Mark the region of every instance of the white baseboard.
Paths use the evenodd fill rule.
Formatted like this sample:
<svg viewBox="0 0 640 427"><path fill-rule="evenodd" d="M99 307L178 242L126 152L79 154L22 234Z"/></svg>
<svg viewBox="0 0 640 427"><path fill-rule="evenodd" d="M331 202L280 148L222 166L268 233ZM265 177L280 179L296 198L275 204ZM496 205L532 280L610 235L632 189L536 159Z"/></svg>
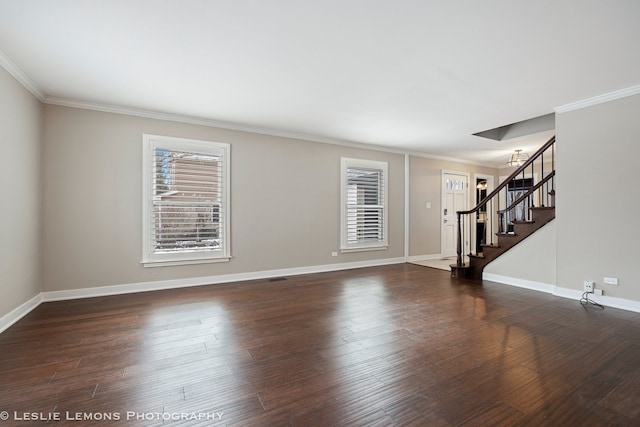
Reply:
<svg viewBox="0 0 640 427"><path fill-rule="evenodd" d="M42 301L41 294L38 294L12 311L0 318L0 333L7 329L38 306Z"/></svg>
<svg viewBox="0 0 640 427"><path fill-rule="evenodd" d="M547 293L560 297L579 301L583 295L582 291L573 289L565 288L554 285L538 282L531 281L488 273L483 273L483 280L485 280ZM590 294L589 298L594 301L606 307L615 308L640 313L640 301L631 300L603 295Z"/></svg>
<svg viewBox="0 0 640 427"><path fill-rule="evenodd" d="M282 269L202 277L146 282L69 290L42 292L42 301L55 301L114 295L189 287L260 279L335 271L367 267L404 263L404 257L385 259L323 265Z"/></svg>
<svg viewBox="0 0 640 427"><path fill-rule="evenodd" d="M260 279L335 271L404 263L404 257L386 259L312 266L213 276L127 284L59 291L42 292L7 314L0 318L0 334L38 306L41 302L66 300L160 290ZM491 281L504 284L552 294L556 296L577 300L581 299L582 291L564 288L549 284L487 273L483 273L483 280ZM590 295L591 299L605 306L636 312L640 313L640 301L630 300L608 296ZM440 259L440 254L409 257L409 262L425 260Z"/></svg>
<svg viewBox="0 0 640 427"><path fill-rule="evenodd" d="M548 284L540 282L532 281L489 273L483 273L482 278L484 280L495 282L508 285L532 290L553 294L555 285Z"/></svg>
<svg viewBox="0 0 640 427"><path fill-rule="evenodd" d="M588 298L604 306L614 308L640 313L640 301L631 300L603 295L590 294ZM553 295L569 299L580 300L583 294L583 292L579 290L564 288L556 286Z"/></svg>
<svg viewBox="0 0 640 427"><path fill-rule="evenodd" d="M326 272L404 263L404 257L395 258L323 265L252 272L203 277L147 282L58 291L42 292L4 316L0 318L0 333L7 329L43 302L78 299L84 298L115 295L198 286L268 278Z"/></svg>
<svg viewBox="0 0 640 427"><path fill-rule="evenodd" d="M436 260L443 259L442 255L440 254L430 254L428 255L424 255L410 256L407 258L407 262L416 262L432 260Z"/></svg>

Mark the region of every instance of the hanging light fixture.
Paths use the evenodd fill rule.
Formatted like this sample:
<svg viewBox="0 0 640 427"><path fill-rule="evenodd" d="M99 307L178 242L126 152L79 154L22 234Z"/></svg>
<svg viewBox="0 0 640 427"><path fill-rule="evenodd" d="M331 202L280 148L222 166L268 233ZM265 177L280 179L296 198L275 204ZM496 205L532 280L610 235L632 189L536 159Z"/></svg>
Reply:
<svg viewBox="0 0 640 427"><path fill-rule="evenodd" d="M529 155L526 153L522 153L522 149L517 149L512 155L510 159L507 163L508 165L518 167L525 163L529 158Z"/></svg>

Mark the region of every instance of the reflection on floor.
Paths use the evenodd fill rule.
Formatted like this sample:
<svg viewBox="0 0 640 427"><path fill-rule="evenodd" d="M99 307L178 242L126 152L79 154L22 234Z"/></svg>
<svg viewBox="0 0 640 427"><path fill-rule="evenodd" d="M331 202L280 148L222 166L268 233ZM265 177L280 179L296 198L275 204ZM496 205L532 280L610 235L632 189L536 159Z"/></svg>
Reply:
<svg viewBox="0 0 640 427"><path fill-rule="evenodd" d="M0 426L38 426L46 422L20 423L53 414L73 414L67 426L103 425L107 427L180 425L255 426L640 426L640 342L640 318L637 313L609 308L602 310L582 306L578 301L498 283L453 279L448 271L403 264L291 276L274 281L268 279L42 303L0 335Z"/></svg>

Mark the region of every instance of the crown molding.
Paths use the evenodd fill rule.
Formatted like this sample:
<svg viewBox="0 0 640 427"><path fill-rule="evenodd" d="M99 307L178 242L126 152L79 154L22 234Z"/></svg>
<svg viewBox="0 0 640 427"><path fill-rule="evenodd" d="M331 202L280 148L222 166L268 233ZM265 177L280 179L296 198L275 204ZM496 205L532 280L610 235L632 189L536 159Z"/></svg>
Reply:
<svg viewBox="0 0 640 427"><path fill-rule="evenodd" d="M104 112L118 114L197 125L267 135L322 143L384 152L395 154L404 154L407 152L388 147L325 137L315 135L248 125L239 123L216 120L163 112L96 103L56 97L46 97L42 102L46 104Z"/></svg>
<svg viewBox="0 0 640 427"><path fill-rule="evenodd" d="M494 167L486 164L474 161L430 154L414 151L400 150L385 146L362 143L308 134L254 126L237 123L162 112L97 103L48 96L42 102L46 104L111 113L190 124L260 134L342 146L352 148L363 149L402 155L408 154L412 156L435 160L467 164L488 167Z"/></svg>
<svg viewBox="0 0 640 427"><path fill-rule="evenodd" d="M43 103L46 98L46 93L27 75L0 49L0 65L32 94Z"/></svg>
<svg viewBox="0 0 640 427"><path fill-rule="evenodd" d="M430 159L434 160L450 162L472 165L491 168L497 169L498 167L492 165L487 163L483 163L476 161L469 160L465 159L455 158L444 156L430 154L414 151L408 151L405 153L415 157Z"/></svg>
<svg viewBox="0 0 640 427"><path fill-rule="evenodd" d="M640 85L636 85L628 88L607 93L571 103L553 108L556 113L563 113L588 107L603 103L612 101L633 95L640 94Z"/></svg>

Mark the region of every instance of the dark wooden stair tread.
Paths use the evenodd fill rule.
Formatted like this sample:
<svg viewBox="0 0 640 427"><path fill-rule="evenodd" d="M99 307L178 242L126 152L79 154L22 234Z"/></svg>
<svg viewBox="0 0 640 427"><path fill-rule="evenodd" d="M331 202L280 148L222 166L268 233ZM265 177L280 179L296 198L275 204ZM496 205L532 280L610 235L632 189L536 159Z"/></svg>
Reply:
<svg viewBox="0 0 640 427"><path fill-rule="evenodd" d="M532 220L523 220L513 221L515 232L495 233L497 240L492 244L480 244L481 251L476 254L467 254L469 262L459 266L456 264L450 264L452 277L481 278L484 267L510 249L545 225L555 217L555 207L540 206L542 207L531 207L532 213Z"/></svg>
<svg viewBox="0 0 640 427"><path fill-rule="evenodd" d="M469 263L465 263L459 266L457 264L450 264L451 273L451 277L456 278L461 278L468 277L470 272L474 271L473 270L473 266Z"/></svg>
<svg viewBox="0 0 640 427"><path fill-rule="evenodd" d="M499 245L493 244L481 244L480 246L483 248L493 248L498 249L502 246Z"/></svg>
<svg viewBox="0 0 640 427"><path fill-rule="evenodd" d="M469 249L468 262L471 268L465 269L451 265L453 277L481 278L484 267L540 229L555 218L555 163L552 150L552 170L545 174L544 155L549 149L554 150L556 140L555 135L530 156L494 189L478 198L478 205L472 209L457 212L457 238L458 257ZM464 242L467 227L471 228L474 219L472 215L477 219L489 219L491 232L487 231L487 223L482 227L476 225L475 234L471 231ZM534 173L535 163L539 158L542 169L541 177L537 179ZM494 213L494 205L487 211L487 204L494 201L497 196L497 205ZM481 237L486 238L488 235L491 245L481 244ZM494 237L495 214L497 214L498 226ZM506 194L501 204L500 194L504 188ZM524 215L518 215L518 205ZM531 174L527 177L529 167L531 167ZM517 190L517 193L509 193L510 190ZM552 196L550 200L545 193ZM538 194L538 201L534 199ZM459 262L465 258L458 258Z"/></svg>
<svg viewBox="0 0 640 427"><path fill-rule="evenodd" d="M461 269L471 268L472 266L468 263L464 263L460 266L459 266L456 264L450 264L450 267L453 268L463 268Z"/></svg>

